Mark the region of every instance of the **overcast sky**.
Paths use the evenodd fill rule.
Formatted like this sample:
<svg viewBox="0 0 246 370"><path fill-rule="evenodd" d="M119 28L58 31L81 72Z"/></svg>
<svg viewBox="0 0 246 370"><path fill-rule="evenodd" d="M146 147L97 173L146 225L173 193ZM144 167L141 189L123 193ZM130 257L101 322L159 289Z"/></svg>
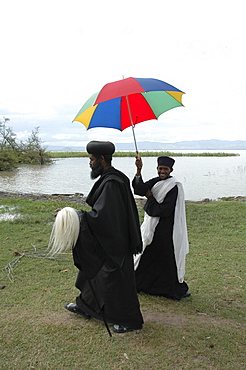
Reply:
<svg viewBox="0 0 246 370"><path fill-rule="evenodd" d="M0 52L0 121L5 117L11 119L8 123L20 139L26 140L33 128L39 126L40 137L46 145L77 146L85 145L89 140L110 140L114 142L132 142L131 127L123 131L96 128L87 131L81 123L72 121L86 100L106 83L129 77L148 77L160 79L173 85L186 93L183 97L184 107L175 108L161 115L157 121L151 121L137 124L135 129L137 141L152 141L173 142L187 140L219 139L224 140L246 140L245 120L246 116L246 101L245 2L241 0L228 1L224 0L178 0L174 1L158 0L96 0L92 1L78 0L63 1L49 0L7 0L0 3Z"/></svg>

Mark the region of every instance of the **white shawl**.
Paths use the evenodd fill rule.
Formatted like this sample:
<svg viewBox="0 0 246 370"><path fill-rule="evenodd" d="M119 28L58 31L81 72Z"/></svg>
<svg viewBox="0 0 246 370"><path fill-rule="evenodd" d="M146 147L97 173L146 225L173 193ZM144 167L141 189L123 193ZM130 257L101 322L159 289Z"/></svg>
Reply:
<svg viewBox="0 0 246 370"><path fill-rule="evenodd" d="M186 255L189 251L189 247L187 230L185 209L185 205L184 192L182 184L175 179L175 177L171 177L165 180L157 182L151 189L153 195L158 203L162 203L167 193L177 184L178 190L178 194L176 204L174 217L173 236L173 240L175 257L177 268L177 273L179 282L182 283L184 279L185 271L185 261ZM134 257L134 266L135 270L137 269L141 256L145 250L146 246L150 245L153 239L155 229L159 221L160 217L155 217L149 216L145 211L144 221L141 226L141 231L143 243L143 251L139 254Z"/></svg>

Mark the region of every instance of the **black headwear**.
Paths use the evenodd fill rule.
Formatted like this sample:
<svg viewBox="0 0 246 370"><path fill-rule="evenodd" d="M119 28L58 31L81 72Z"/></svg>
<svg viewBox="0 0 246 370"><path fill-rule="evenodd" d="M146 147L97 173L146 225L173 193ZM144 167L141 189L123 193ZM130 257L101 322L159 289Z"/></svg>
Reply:
<svg viewBox="0 0 246 370"><path fill-rule="evenodd" d="M162 156L157 158L158 166L166 166L170 168L172 168L175 162L176 161L172 158L167 156Z"/></svg>
<svg viewBox="0 0 246 370"><path fill-rule="evenodd" d="M111 155L114 153L115 149L115 148L114 144L108 141L92 141L88 143L86 149L89 154L98 155Z"/></svg>

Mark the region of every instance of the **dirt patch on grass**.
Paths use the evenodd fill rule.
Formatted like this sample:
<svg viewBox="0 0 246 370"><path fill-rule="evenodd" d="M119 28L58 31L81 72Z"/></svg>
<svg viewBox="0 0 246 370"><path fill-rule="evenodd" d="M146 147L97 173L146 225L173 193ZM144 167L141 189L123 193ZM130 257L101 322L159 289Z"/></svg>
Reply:
<svg viewBox="0 0 246 370"><path fill-rule="evenodd" d="M231 327L238 328L243 326L231 320L219 318L215 316L207 315L198 313L197 315L187 315L178 314L167 312L160 312L148 310L142 310L145 326L149 324L157 324L166 327L174 327L183 328L189 326L189 328L196 328L198 325L215 326ZM67 312L64 308L64 311L54 312L46 312L41 315L39 314L34 318L36 323L38 322L43 323L59 326L63 324L67 326L77 324L82 325L85 323L97 323L98 321L93 319L89 320L85 319L79 315ZM33 319L30 317L31 321Z"/></svg>
<svg viewBox="0 0 246 370"><path fill-rule="evenodd" d="M213 317L209 315L201 313L197 313L197 315L187 315L178 314L167 312L163 313L154 311L147 310L147 311L142 310L143 315L145 324L151 324L153 323L169 327L172 326L179 327L183 327L187 326L196 328L199 325L205 324L206 325L219 326L223 325L224 327L228 326L233 327L240 327L241 325L231 320L219 318L215 316Z"/></svg>
<svg viewBox="0 0 246 370"><path fill-rule="evenodd" d="M46 194L26 193L20 193L4 192L0 192L0 199L9 199L13 198L22 199L33 201L47 201L68 202L85 205L85 199L87 199L83 196L84 195L79 193L71 194Z"/></svg>

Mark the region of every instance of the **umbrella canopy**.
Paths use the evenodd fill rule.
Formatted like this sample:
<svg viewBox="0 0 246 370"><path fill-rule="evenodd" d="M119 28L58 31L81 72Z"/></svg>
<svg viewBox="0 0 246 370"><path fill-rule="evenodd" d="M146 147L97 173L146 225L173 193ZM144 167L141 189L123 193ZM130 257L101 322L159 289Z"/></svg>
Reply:
<svg viewBox="0 0 246 370"><path fill-rule="evenodd" d="M140 122L156 119L163 113L171 109L182 105L182 96L184 92L165 82L157 79L147 78L136 78L131 77L106 84L99 92L91 96L82 107L76 116L73 121L79 121L88 129L96 127L104 127L117 129L122 131L128 127L133 126Z"/></svg>

